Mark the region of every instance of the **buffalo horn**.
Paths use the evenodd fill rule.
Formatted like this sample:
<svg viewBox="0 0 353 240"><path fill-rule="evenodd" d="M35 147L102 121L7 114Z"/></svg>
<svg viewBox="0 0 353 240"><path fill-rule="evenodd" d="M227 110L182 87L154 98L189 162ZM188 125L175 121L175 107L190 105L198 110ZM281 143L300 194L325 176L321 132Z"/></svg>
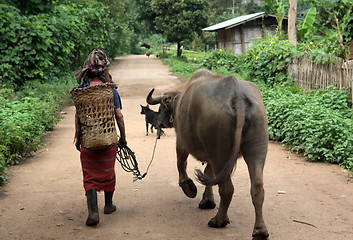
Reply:
<svg viewBox="0 0 353 240"><path fill-rule="evenodd" d="M161 97L155 98L152 97L152 95L155 89L153 88L149 93L146 99L146 101L148 104L155 105L160 103L161 101Z"/></svg>

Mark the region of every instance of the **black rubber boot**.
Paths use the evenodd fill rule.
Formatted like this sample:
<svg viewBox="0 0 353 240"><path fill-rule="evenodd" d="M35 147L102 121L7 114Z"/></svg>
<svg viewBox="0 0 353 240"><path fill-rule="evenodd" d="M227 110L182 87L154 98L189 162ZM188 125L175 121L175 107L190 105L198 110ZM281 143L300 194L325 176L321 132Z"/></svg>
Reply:
<svg viewBox="0 0 353 240"><path fill-rule="evenodd" d="M105 196L105 203L104 210L104 214L109 214L116 211L116 206L112 203L112 199L114 192L104 192Z"/></svg>
<svg viewBox="0 0 353 240"><path fill-rule="evenodd" d="M89 226L94 226L98 224L99 222L98 204L97 197L97 193L96 188L92 188L86 192L87 200L87 204L89 213L88 217L86 221L86 225Z"/></svg>

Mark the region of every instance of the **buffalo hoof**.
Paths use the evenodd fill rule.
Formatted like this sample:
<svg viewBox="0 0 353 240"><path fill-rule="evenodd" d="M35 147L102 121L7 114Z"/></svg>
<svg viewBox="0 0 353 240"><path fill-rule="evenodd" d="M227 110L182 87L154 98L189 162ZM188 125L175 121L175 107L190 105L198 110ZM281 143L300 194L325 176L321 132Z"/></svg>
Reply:
<svg viewBox="0 0 353 240"><path fill-rule="evenodd" d="M186 196L190 198L195 198L197 194L197 188L196 186L191 179L186 179L188 180L183 181L180 186L181 186L182 189Z"/></svg>
<svg viewBox="0 0 353 240"><path fill-rule="evenodd" d="M267 240L269 236L269 234L267 233L262 234L264 235L260 234L254 235L252 238L252 240Z"/></svg>
<svg viewBox="0 0 353 240"><path fill-rule="evenodd" d="M202 200L199 204L199 208L202 209L214 209L216 205L214 201L208 200Z"/></svg>
<svg viewBox="0 0 353 240"><path fill-rule="evenodd" d="M230 223L229 220L221 221L223 222L217 222L214 218L212 219L208 222L208 226L214 228L223 228L225 227Z"/></svg>
<svg viewBox="0 0 353 240"><path fill-rule="evenodd" d="M257 229L257 227L255 227L253 232L252 235L252 240L267 240L270 235L268 233L266 227L261 227L260 225Z"/></svg>

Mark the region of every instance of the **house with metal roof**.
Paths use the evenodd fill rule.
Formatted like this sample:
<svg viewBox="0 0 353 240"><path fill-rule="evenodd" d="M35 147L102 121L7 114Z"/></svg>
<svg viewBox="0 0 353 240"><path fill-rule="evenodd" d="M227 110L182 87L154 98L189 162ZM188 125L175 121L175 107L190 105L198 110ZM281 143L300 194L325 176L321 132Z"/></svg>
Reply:
<svg viewBox="0 0 353 240"><path fill-rule="evenodd" d="M234 18L211 26L204 28L203 31L210 31L217 32L217 49L223 49L234 54L242 54L249 49L252 41L264 36L268 34L274 34L277 30L277 21L275 15L267 14L263 12L259 12ZM286 17L283 21L283 25L282 29L285 33L287 30L288 21Z"/></svg>

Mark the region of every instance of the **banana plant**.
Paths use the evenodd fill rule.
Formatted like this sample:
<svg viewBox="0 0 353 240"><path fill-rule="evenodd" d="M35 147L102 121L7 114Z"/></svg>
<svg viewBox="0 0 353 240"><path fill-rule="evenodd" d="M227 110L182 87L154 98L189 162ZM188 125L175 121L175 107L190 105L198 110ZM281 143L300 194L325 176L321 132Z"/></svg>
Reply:
<svg viewBox="0 0 353 240"><path fill-rule="evenodd" d="M303 22L302 21L299 25L298 23L298 28L297 35L299 40L303 39L306 36L311 33L312 33L313 26L315 22L317 11L315 7L311 7L313 8L308 9L306 13L305 14Z"/></svg>
<svg viewBox="0 0 353 240"><path fill-rule="evenodd" d="M288 5L288 1L286 0L264 0L264 1L271 10L275 13L278 26L278 32L281 33L282 33L283 25L283 20L286 14Z"/></svg>
<svg viewBox="0 0 353 240"><path fill-rule="evenodd" d="M342 36L343 34L343 36L347 42L351 40L353 37L352 30L353 32L353 13L352 15L353 8L349 9L347 9L347 10L343 17L342 18L341 27L343 31Z"/></svg>

